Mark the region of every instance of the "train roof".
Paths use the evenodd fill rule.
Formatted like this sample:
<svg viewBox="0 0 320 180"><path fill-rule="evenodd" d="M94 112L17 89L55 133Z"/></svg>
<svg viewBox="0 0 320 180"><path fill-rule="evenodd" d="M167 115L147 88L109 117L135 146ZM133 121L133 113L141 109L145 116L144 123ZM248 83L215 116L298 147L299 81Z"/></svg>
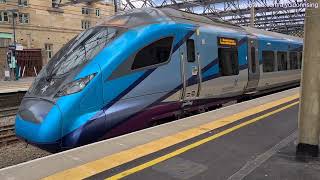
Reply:
<svg viewBox="0 0 320 180"><path fill-rule="evenodd" d="M146 24L166 22L191 22L196 24L201 23L215 25L219 26L223 25L228 26L239 29L244 29L239 26L223 20L218 18L209 18L201 15L190 13L184 12L179 10L168 8L141 8L139 9L131 9L133 10L118 13L114 16L104 19L99 25L109 25L118 26L126 28L130 28Z"/></svg>
<svg viewBox="0 0 320 180"><path fill-rule="evenodd" d="M139 9L131 9L133 10L118 13L114 16L105 19L98 24L100 25L104 25L121 27L126 28L132 28L138 26L157 23L168 22L184 23L203 24L222 27L226 28L230 28L240 32L244 32L248 34L256 36L260 38L284 40L285 41L292 41L302 43L302 39L300 38L283 34L272 32L250 27L240 26L231 23L218 18L209 18L205 16L200 15L169 8L141 8Z"/></svg>
<svg viewBox="0 0 320 180"><path fill-rule="evenodd" d="M255 36L257 36L261 38L265 38L267 39L269 38L282 40L289 41L293 41L299 43L303 43L303 39L298 37L288 35L275 32L268 31L260 29L249 27L247 27L243 26L244 30L245 28L247 32Z"/></svg>

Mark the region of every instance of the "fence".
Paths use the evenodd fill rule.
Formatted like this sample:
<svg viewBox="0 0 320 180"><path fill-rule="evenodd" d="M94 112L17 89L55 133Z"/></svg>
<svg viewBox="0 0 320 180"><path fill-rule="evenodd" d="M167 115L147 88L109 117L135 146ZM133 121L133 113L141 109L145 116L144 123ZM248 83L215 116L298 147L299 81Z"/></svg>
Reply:
<svg viewBox="0 0 320 180"><path fill-rule="evenodd" d="M42 68L42 58L41 49L25 49L21 51L16 51L16 57L18 65L20 68L20 76L27 77L29 77L36 76Z"/></svg>

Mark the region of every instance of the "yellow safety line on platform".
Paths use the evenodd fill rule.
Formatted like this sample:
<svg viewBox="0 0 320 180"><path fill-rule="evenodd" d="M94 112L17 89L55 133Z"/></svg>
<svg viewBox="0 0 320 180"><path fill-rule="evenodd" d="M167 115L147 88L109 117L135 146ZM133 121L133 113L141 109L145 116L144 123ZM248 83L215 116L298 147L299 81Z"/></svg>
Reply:
<svg viewBox="0 0 320 180"><path fill-rule="evenodd" d="M244 118L258 113L299 98L299 94L297 94L284 98L255 107L214 121L203 125L180 132L170 136L164 137L142 145L110 155L94 161L69 169L63 171L44 178L48 180L73 179L81 179L86 178L107 170L118 166L155 152L156 152L171 146L187 140L202 134L210 131L224 126L237 121ZM123 177L140 170L146 168L146 165L142 165L124 172L118 175L114 178ZM282 110L285 108L277 109L273 114ZM284 107L292 106L298 102L292 104ZM161 162L159 158L158 157L157 161ZM179 152L183 152L185 151L177 150ZM155 160L151 162L155 163ZM225 133L227 133L228 129Z"/></svg>
<svg viewBox="0 0 320 180"><path fill-rule="evenodd" d="M232 132L243 127L263 119L274 114L289 108L299 103L300 102L295 102L293 103L288 105L271 112L265 114L256 118L250 120L240 124L228 129L216 134L201 140L189 145L184 147L165 155L145 163L128 170L122 172L111 177L107 178L107 180L114 180L123 178L131 174L135 173L144 169L155 165L159 163L169 159L199 146L215 139Z"/></svg>

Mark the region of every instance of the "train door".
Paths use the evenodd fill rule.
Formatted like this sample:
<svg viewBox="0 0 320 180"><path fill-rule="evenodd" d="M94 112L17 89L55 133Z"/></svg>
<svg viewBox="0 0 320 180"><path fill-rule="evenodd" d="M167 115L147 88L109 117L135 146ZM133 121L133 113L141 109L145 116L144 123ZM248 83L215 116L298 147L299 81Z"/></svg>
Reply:
<svg viewBox="0 0 320 180"><path fill-rule="evenodd" d="M246 88L246 92L251 91L255 91L258 85L260 76L260 68L258 54L258 43L257 39L251 38L252 37L248 38L248 56L247 54L248 60L248 82Z"/></svg>
<svg viewBox="0 0 320 180"><path fill-rule="evenodd" d="M197 36L196 34L195 34L188 39L187 39L185 43L181 46L179 50L180 52L180 61L182 85L183 85L181 93L181 100L186 101L192 100L197 98L200 96L201 84L201 73L200 58L200 54L198 49Z"/></svg>
<svg viewBox="0 0 320 180"><path fill-rule="evenodd" d="M217 49L219 65L219 78L215 79L214 81L214 85L218 90L215 95L218 98L222 98L234 96L239 93L239 79L240 75L239 66L238 41L236 38L230 37L219 37L221 36L217 37L217 41L218 49Z"/></svg>

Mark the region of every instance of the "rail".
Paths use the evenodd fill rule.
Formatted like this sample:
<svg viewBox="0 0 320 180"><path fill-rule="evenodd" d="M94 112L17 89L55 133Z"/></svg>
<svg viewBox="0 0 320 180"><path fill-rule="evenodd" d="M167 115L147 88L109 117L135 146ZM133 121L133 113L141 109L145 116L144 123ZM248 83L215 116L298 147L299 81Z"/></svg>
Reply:
<svg viewBox="0 0 320 180"><path fill-rule="evenodd" d="M14 125L12 124L8 125L2 126L0 128L0 147L3 146L15 143L19 141L19 140L15 135L14 129Z"/></svg>
<svg viewBox="0 0 320 180"><path fill-rule="evenodd" d="M16 115L17 112L19 107L17 105L16 107L12 107L0 109L0 118L2 118Z"/></svg>

